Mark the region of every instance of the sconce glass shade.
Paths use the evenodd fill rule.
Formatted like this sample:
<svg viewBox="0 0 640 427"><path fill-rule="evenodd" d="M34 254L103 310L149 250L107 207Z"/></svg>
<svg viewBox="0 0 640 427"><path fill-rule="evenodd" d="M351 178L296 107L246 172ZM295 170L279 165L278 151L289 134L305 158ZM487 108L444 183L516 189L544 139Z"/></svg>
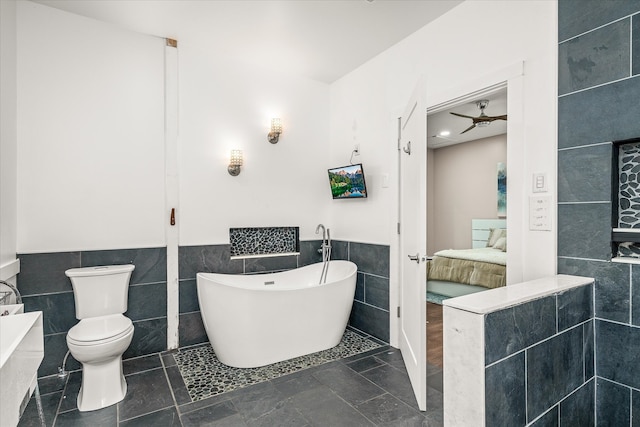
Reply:
<svg viewBox="0 0 640 427"><path fill-rule="evenodd" d="M242 150L231 150L230 161L228 168L229 175L236 176L240 173L241 167L243 164L243 155Z"/></svg>
<svg viewBox="0 0 640 427"><path fill-rule="evenodd" d="M282 126L281 119L279 118L272 118L271 123L271 129L269 133L268 134L268 141L273 144L276 144L279 140L279 136L282 132Z"/></svg>

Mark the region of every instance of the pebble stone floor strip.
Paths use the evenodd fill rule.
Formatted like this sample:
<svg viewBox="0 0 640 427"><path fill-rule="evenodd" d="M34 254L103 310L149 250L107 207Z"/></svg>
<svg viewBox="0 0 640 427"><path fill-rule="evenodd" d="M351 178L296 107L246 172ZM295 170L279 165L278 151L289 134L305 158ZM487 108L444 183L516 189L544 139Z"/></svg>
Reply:
<svg viewBox="0 0 640 427"><path fill-rule="evenodd" d="M224 365L217 358L210 344L182 350L173 354L189 394L193 402L292 373L329 362L375 349L384 345L349 330L346 330L340 343L334 348L257 368L235 368Z"/></svg>

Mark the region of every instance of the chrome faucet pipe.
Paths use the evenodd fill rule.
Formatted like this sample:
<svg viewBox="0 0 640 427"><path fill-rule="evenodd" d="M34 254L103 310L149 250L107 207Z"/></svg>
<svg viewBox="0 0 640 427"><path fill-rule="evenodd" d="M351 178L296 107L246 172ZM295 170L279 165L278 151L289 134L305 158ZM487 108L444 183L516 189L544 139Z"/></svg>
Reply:
<svg viewBox="0 0 640 427"><path fill-rule="evenodd" d="M16 304L21 304L22 302L21 294L15 286L3 280L0 280L0 284L7 286L14 294L16 299Z"/></svg>

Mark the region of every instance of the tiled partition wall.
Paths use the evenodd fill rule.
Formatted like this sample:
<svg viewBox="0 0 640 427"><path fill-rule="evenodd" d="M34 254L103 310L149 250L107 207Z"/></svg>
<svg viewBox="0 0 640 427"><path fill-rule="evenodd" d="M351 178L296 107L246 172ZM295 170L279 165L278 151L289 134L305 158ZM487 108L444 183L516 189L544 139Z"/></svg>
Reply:
<svg viewBox="0 0 640 427"><path fill-rule="evenodd" d="M446 425L465 426L578 426L585 427L594 425L595 409L593 290L593 279L570 276L558 276L510 286L445 301L444 306L444 358L449 361L444 367L444 413Z"/></svg>
<svg viewBox="0 0 640 427"><path fill-rule="evenodd" d="M640 264L611 263L611 188L612 142L640 136L640 3L636 0L605 1L593 0L585 1L559 0L558 175L558 272L595 277L595 308L597 425L638 426L640 415Z"/></svg>
<svg viewBox="0 0 640 427"><path fill-rule="evenodd" d="M135 328L134 336L131 344L124 354L124 359L166 350L167 332L166 248L161 248L26 254L18 254L22 267L18 279L19 288L25 305L25 311L43 311L43 317L45 348L45 356L38 373L40 377L56 374L63 361L67 350L66 337L68 330L78 322L75 316L75 304L71 282L63 272L71 268L130 263L136 266L130 281L128 310L125 314L133 321ZM79 369L80 365L69 355L66 368L70 370Z"/></svg>
<svg viewBox="0 0 640 427"><path fill-rule="evenodd" d="M485 315L485 367L486 425L531 426L594 426L594 340L592 303L593 285L588 285Z"/></svg>
<svg viewBox="0 0 640 427"><path fill-rule="evenodd" d="M248 274L263 273L287 270L322 261L321 254L317 251L321 245L321 240L300 241L300 255L259 258L251 258L230 260L230 245L183 246L179 248L180 294L179 343L180 347L208 341L201 318L196 286L196 273L201 272ZM388 306L389 284L389 246L340 241L333 241L332 259L341 259L350 260L358 265L358 274L356 294L350 320L350 325L386 342L389 340L389 310Z"/></svg>

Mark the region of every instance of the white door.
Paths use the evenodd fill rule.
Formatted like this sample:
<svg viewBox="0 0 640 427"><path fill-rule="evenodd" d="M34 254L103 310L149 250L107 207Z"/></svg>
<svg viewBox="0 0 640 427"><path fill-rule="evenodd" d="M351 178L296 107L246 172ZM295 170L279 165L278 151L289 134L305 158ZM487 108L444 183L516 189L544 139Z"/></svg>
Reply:
<svg viewBox="0 0 640 427"><path fill-rule="evenodd" d="M399 345L420 410L426 410L426 267L425 263L426 249L426 144L427 140L425 95L424 84L417 85L400 121L399 153L400 157L400 237L399 241L400 265L400 330Z"/></svg>

